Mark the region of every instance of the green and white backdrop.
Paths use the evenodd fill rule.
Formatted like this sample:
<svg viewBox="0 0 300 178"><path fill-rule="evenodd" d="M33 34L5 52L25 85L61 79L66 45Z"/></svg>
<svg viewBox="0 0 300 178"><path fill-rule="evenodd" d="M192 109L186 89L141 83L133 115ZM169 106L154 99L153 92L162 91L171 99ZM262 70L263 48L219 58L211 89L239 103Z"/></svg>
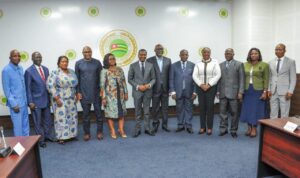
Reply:
<svg viewBox="0 0 300 178"><path fill-rule="evenodd" d="M212 57L220 62L224 59L223 54L225 49L231 46L231 8L230 1L200 1L188 0L184 1L174 0L105 0L92 1L68 0L53 0L49 1L27 0L0 0L0 70L9 62L9 52L13 49L18 49L21 53L21 64L25 71L32 64L31 57L32 52L37 51L41 52L43 59L43 65L47 66L50 70L56 69L57 57L66 54L70 60L69 67L73 70L76 61L82 57L81 51L83 46L87 45L92 47L94 57L99 59L102 63L103 55L108 52L114 53L117 57L118 65L122 66L125 72L126 78L129 66L132 62L137 61L137 50L144 47L148 52L149 57L154 55L154 48L155 44L160 43L166 48L164 55L171 58L173 63L179 60L179 51L182 49L187 49L190 55L189 60L197 63L201 58L199 51L205 46L212 48ZM8 109L5 105L6 101L1 82L0 87L0 115L9 115ZM130 95L127 105L128 108L133 108L133 100L131 96L131 86L128 84ZM170 105L176 104L170 98ZM77 108L81 110L80 103Z"/></svg>

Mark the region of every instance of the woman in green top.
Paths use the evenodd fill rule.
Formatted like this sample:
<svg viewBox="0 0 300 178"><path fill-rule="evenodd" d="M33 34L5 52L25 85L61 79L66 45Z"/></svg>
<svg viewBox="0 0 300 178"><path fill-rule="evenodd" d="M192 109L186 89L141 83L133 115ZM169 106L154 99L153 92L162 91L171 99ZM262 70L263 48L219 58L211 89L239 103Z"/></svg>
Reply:
<svg viewBox="0 0 300 178"><path fill-rule="evenodd" d="M266 111L265 107L266 103L265 101L267 97L267 93L269 78L269 66L266 62L262 62L262 58L260 50L257 48L251 48L249 51L246 64L244 62L245 80L245 87L244 98L241 113L240 119L248 124L248 128L245 134L247 136L256 137L257 133L257 129L256 128L258 119L264 119L266 116Z"/></svg>

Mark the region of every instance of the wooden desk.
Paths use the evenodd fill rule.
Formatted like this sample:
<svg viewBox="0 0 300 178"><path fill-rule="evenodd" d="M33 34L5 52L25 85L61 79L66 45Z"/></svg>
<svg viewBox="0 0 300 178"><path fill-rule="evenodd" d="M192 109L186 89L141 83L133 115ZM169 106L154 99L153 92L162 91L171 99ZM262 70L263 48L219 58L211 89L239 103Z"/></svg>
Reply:
<svg viewBox="0 0 300 178"><path fill-rule="evenodd" d="M284 175L293 178L300 178L300 130L297 130L293 133L283 130L284 125L289 121L300 125L300 119L292 118L287 118L285 119L267 119L259 121L261 125L260 138L259 148L258 163L257 176L258 178L262 177L278 175Z"/></svg>
<svg viewBox="0 0 300 178"><path fill-rule="evenodd" d="M39 149L38 142L40 136L29 136L25 137L6 137L6 140L7 144L13 148L19 141L25 149L24 153L20 156L16 155L11 155L8 157L4 158L0 158L0 178L42 178L42 171L41 166Z"/></svg>

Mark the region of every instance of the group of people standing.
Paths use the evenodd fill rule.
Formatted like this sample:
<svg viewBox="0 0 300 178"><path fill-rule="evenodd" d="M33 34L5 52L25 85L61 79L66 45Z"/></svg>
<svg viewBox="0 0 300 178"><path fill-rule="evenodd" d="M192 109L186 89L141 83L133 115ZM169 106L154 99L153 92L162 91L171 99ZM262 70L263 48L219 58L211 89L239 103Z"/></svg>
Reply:
<svg viewBox="0 0 300 178"><path fill-rule="evenodd" d="M296 72L295 61L285 56L285 44L278 44L275 49L276 58L268 63L263 62L260 50L256 48L251 48L248 53L247 62L243 63L234 59L234 49L228 48L225 52L225 61L219 64L217 60L211 58L211 50L206 47L202 49L202 60L196 64L188 61L188 51L184 49L179 53L180 60L172 64L171 59L163 56L164 47L158 43L154 48L155 56L148 58L146 49L140 49L138 53L138 61L131 64L128 73L128 82L132 87L132 96L134 101L136 125L135 125L133 137L138 137L142 132L142 119L144 119L144 133L154 137L160 125L163 131L169 132L168 123L168 108L169 96L176 101L176 108L178 125L176 132L186 131L192 135L193 102L198 97L200 113L200 125L199 134L212 135L214 112L214 103L216 95L220 101L220 115L221 119L219 137L227 134L229 129L232 137L237 138L239 118L248 124L248 128L245 134L251 137L255 137L257 133L257 121L267 117L266 100L270 98L271 113L270 118L288 117L291 99L296 82ZM115 56L110 53L106 54L102 63L96 59L92 58L92 49L86 45L82 51L83 59L78 60L75 65L75 71L67 67L70 60L65 56L59 56L57 63L58 68L50 73L47 67L42 65L42 56L38 51L32 54L33 65L26 70L24 76L22 68L19 64L20 60L20 54L16 49L10 52L10 62L2 71L2 83L14 128L14 136L29 136L29 127L27 106L29 106L34 123L34 127L37 134L41 135L40 146L46 148L46 141L57 141L62 145L68 140L76 140L77 134L78 117L76 103L80 101L83 111L83 119L84 141L91 140L90 125L90 113L92 105L96 116L97 131L96 139L103 140L103 117L101 113L101 106L104 110L104 116L107 120L111 138L116 139L118 134L123 138L127 137L124 128L128 95L126 80L123 69L117 65ZM53 122L50 111L50 105L53 109L55 137L51 134ZM114 125L115 120L119 121L117 134ZM239 114L239 105L242 101L241 113ZM230 130L228 124L228 118L231 118ZM161 125L159 119L160 111L162 116ZM151 100L152 107L150 112Z"/></svg>

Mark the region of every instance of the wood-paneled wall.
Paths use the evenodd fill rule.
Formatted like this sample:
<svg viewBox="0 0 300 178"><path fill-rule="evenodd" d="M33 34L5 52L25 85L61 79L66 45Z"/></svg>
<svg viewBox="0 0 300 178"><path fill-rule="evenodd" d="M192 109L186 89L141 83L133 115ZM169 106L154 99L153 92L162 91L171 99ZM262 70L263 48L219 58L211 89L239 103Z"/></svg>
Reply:
<svg viewBox="0 0 300 178"><path fill-rule="evenodd" d="M290 116L300 115L300 74L297 74L297 81L294 93L291 101Z"/></svg>

